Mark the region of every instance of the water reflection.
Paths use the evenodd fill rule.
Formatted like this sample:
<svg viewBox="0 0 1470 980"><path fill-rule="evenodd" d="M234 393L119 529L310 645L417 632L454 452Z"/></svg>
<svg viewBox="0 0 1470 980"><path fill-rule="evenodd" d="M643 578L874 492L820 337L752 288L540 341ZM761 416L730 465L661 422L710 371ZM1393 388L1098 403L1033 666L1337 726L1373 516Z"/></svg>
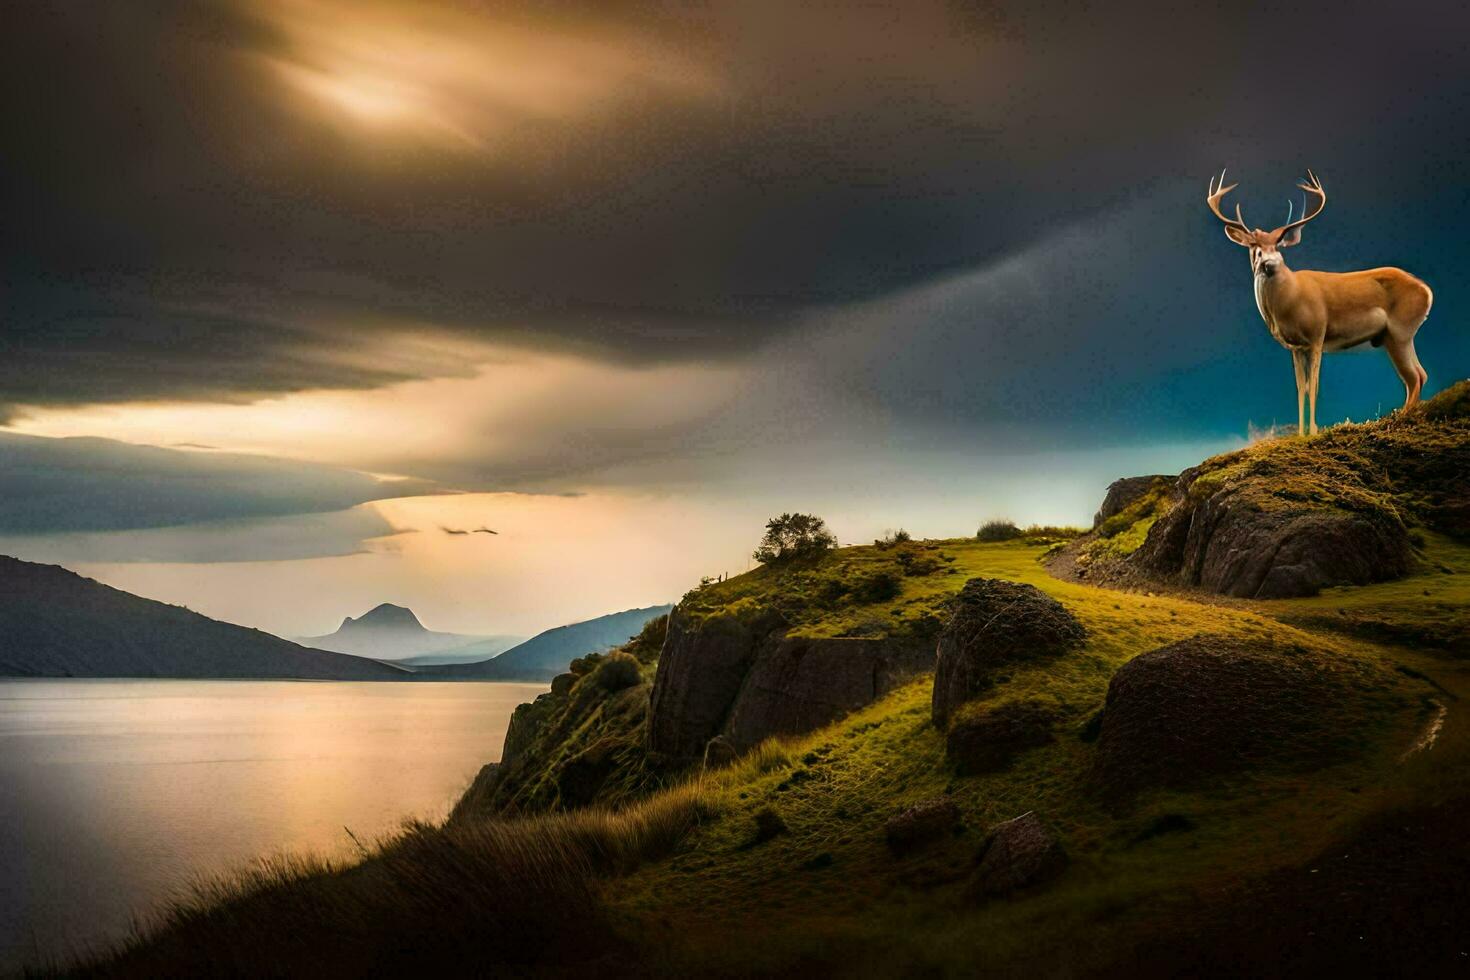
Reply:
<svg viewBox="0 0 1470 980"><path fill-rule="evenodd" d="M353 848L344 827L366 841L391 830L405 817L440 818L482 764L497 758L512 709L545 689L534 684L342 683L222 681L41 680L0 682L0 971L121 935L135 913L149 909L196 875L222 872L259 856L289 849L344 854Z"/></svg>

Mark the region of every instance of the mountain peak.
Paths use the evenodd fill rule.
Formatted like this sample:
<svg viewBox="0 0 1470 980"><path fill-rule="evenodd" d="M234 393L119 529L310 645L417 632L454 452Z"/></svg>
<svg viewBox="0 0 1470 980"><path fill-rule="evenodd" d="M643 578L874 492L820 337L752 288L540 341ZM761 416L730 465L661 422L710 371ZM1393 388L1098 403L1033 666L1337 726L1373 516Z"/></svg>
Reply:
<svg viewBox="0 0 1470 980"><path fill-rule="evenodd" d="M341 625L344 630L350 627L385 628L401 630L407 629L425 632L425 628L410 609L390 603L382 603L357 618L347 617Z"/></svg>

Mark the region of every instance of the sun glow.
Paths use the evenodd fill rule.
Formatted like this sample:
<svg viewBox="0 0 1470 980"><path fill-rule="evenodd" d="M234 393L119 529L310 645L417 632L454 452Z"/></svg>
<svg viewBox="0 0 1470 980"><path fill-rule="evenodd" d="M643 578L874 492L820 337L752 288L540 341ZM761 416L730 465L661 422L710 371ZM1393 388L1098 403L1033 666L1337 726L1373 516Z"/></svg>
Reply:
<svg viewBox="0 0 1470 980"><path fill-rule="evenodd" d="M705 68L647 38L610 32L560 19L545 23L455 9L377 0L258 0L250 7L271 29L279 44L255 52L289 89L307 97L304 105L372 131L390 130L444 138L482 148L511 125L527 121L568 119L649 90L680 98L708 96L721 88Z"/></svg>

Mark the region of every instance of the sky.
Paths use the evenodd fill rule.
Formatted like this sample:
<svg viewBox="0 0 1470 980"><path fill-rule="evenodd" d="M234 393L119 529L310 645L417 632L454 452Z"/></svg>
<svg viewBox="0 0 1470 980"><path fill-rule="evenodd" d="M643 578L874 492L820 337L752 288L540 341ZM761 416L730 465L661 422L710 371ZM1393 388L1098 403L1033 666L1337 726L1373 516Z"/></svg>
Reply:
<svg viewBox="0 0 1470 980"><path fill-rule="evenodd" d="M1330 201L1286 259L1293 268L1404 267L1432 284L1437 300L1416 342L1433 391L1470 374L1466 311L1470 81L1461 46L1470 15L1452 4L1239 5L881 2L824 3L404 2L385 0L150 0L127 4L28 1L9 11L0 59L0 552L60 563L113 585L287 636L319 634L385 600L410 605L431 628L464 633L524 633L633 606L673 601L703 576L744 570L766 517L789 509L819 512L846 543L902 526L919 536L962 536L988 518L1085 524L1114 477L1177 470L1242 443L1252 429L1295 420L1291 366L1255 311L1247 260L1203 206L1209 176L1227 165L1249 223L1274 228L1307 167L1322 177ZM1325 360L1319 420L1364 419L1396 408L1403 390L1382 352L1365 348Z"/></svg>

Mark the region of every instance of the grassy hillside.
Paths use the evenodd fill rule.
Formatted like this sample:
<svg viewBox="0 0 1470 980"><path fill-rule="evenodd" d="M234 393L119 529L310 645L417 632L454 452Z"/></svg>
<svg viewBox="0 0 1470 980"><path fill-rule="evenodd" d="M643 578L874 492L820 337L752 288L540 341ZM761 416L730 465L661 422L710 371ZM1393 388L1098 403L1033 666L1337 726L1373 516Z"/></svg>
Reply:
<svg viewBox="0 0 1470 980"><path fill-rule="evenodd" d="M1106 973L1126 968L1135 949L1180 956L1167 937L1202 914L1225 916L1257 884L1304 873L1319 855L1401 810L1470 796L1470 730L1458 705L1470 692L1466 663L1443 653L1382 644L1351 633L1308 630L1287 622L1330 606L1335 597L1221 605L1172 596L1114 592L1053 579L1039 561L1047 545L956 540L936 545L956 574L907 578L881 611L925 609L973 575L1031 582L1063 602L1090 631L1087 645L1059 662L1019 667L998 685L992 698L1044 697L1055 702L1066 720L1056 742L1025 754L1009 771L961 778L944 761L941 736L929 722L929 680L920 680L832 727L786 744L768 744L734 766L661 791L627 812L634 826L650 808L684 815L657 847L603 842L595 847L623 854L614 868L567 851L562 837L577 815L508 822L475 818L410 832L411 846L478 868L506 833L557 870L516 882L518 899L544 909L542 891L570 875L586 887L576 913L594 949L482 949L485 963L531 958L553 973L596 962L613 971L640 962L659 972L780 973L797 967L967 974L980 962L1002 973ZM1141 651L1201 632L1269 638L1356 668L1366 691L1362 713L1343 732L1344 762L1308 774L1268 765L1187 792L1154 790L1123 804L1098 791L1088 728L1116 667ZM174 916L161 933L108 966L125 972L146 971L190 952L258 967L292 953L229 942L238 921L260 930L286 917L331 948L349 919L402 918L432 932L443 924L421 917L425 908L456 907L453 929L497 930L501 909L455 875L421 874L401 839L352 870L305 867L245 884L246 896ZM1035 809L1061 837L1073 863L1055 886L1013 899L977 905L963 897L976 849L990 823ZM1433 553L1452 573L1429 567L1409 581L1351 590L1337 600L1356 608L1382 608L1414 590L1431 592L1425 619L1467 615L1466 597L1458 582L1470 548L1438 539ZM961 831L916 854L895 858L884 843L884 823L908 803L948 795L959 806ZM861 574L882 555L862 547L834 553L816 569ZM409 875L423 893L408 904L393 888L363 888L384 876ZM832 619L812 612L807 628L837 629L862 617L840 606ZM723 583L721 593L748 600L769 573ZM1444 705L1449 708L1432 749L1413 751ZM766 840L756 830L774 812L785 830ZM447 938L438 955L468 955ZM386 957L401 932L376 944Z"/></svg>
<svg viewBox="0 0 1470 980"><path fill-rule="evenodd" d="M502 773L480 782L446 826L410 828L348 868L302 865L231 883L174 912L150 934L92 971L128 975L211 970L343 974L364 963L481 971L503 966L548 974L967 976L1255 975L1264 972L1441 973L1463 967L1463 936L1470 933L1470 849L1459 830L1470 817L1470 662L1470 542L1423 525L1408 578L1292 600L1228 599L1196 592L1117 591L1053 575L1056 536L873 544L701 586L683 599L681 615L738 617L775 606L798 635L928 639L945 624L948 601L973 577L1028 582L1062 604L1086 629L1086 642L1043 661L1008 663L972 707L984 711L1024 701L1045 706L1051 738L993 771L960 776L931 717L932 678L922 677L833 724L800 738L767 742L726 768L678 774L652 771L640 749L656 646L651 636L605 658L590 658L516 718ZM1338 696L1315 722L1330 751L1306 763L1284 751L1254 754L1242 768L1118 792L1103 777L1099 714L1119 667L1167 644L1202 635L1276 649L1297 669L1332 676ZM1070 857L1059 877L1006 898L985 899L974 887L991 826L1033 812ZM912 805L944 799L958 819L916 848L891 845L890 821ZM1157 517L1158 495L1122 518L1115 537ZM1435 514L1454 513L1455 489L1436 483ZM1303 459L1303 440L1257 453ZM1323 708L1284 699L1288 711ZM566 812L588 798L602 805Z"/></svg>

